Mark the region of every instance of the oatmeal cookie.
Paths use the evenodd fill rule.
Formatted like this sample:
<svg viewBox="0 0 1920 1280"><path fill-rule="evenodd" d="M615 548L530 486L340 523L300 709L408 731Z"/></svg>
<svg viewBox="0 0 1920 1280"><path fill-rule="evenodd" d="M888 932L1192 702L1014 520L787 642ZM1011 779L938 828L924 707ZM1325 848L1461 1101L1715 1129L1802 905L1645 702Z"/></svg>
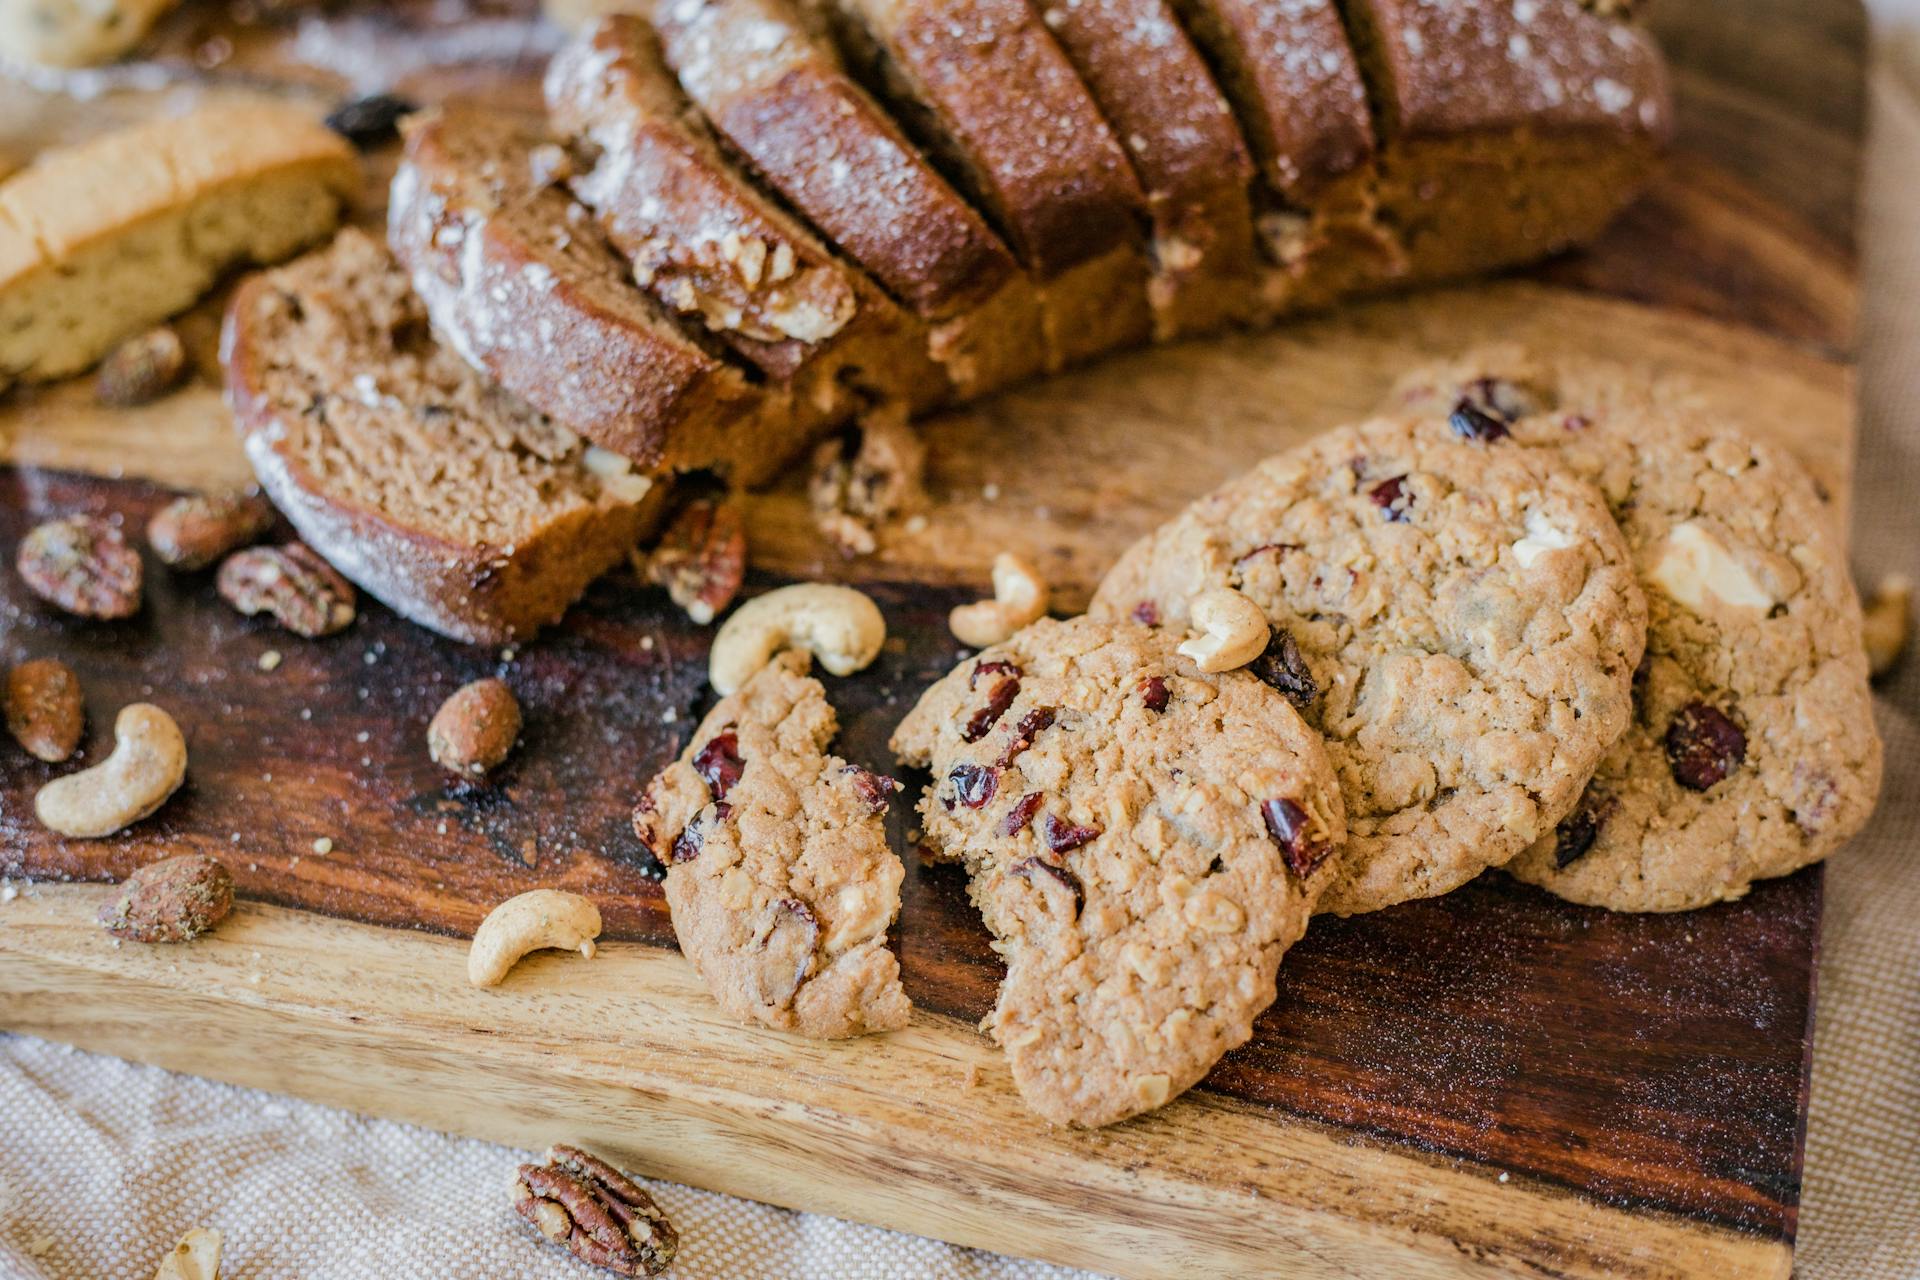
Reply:
<svg viewBox="0 0 1920 1280"><path fill-rule="evenodd" d="M635 831L667 868L665 891L678 941L722 1008L738 1019L819 1038L835 1038L904 1027L911 1009L885 936L899 909L904 867L887 846L883 819L895 782L826 753L838 726L821 684L806 675L808 654L790 651L779 656L704 718L682 758L656 777L634 812Z"/></svg>
<svg viewBox="0 0 1920 1280"><path fill-rule="evenodd" d="M1878 792L1882 747L1874 730L1860 608L1848 575L1842 541L1805 470L1785 453L1729 430L1694 405L1656 408L1644 379L1615 368L1569 366L1504 348L1479 351L1411 378L1406 401L1452 415L1489 414L1515 443L1555 451L1605 491L1632 553L1651 611L1646 658L1637 677L1634 723L1604 758L1576 812L1509 864L1509 872L1572 901L1629 911L1683 910L1743 896L1754 880L1784 875L1830 855L1866 821Z"/></svg>
<svg viewBox="0 0 1920 1280"><path fill-rule="evenodd" d="M1325 736L1341 782L1352 834L1341 874L1320 907L1345 916L1448 891L1525 849L1571 812L1595 766L1629 723L1631 679L1644 643L1646 610L1623 540L1598 492L1545 452L1501 447L1497 439L1458 438L1432 422L1403 416L1342 428L1260 464L1197 502L1128 551L1100 585L1092 612L1181 627L1191 598L1209 587L1234 587L1262 606L1272 626L1271 643L1248 669L1284 693Z"/></svg>
<svg viewBox="0 0 1920 1280"><path fill-rule="evenodd" d="M925 842L936 855L966 861L972 897L1009 968L988 1027L1007 1053L1016 1085L1031 1108L1055 1122L1099 1127L1157 1107L1200 1080L1223 1053L1249 1039L1253 1019L1275 998L1275 975L1283 952L1302 935L1317 897L1334 876L1345 828L1338 788L1325 749L1279 693L1241 672L1203 676L1166 631L1082 619L1041 621L962 664L928 690L894 735L900 759L932 768L934 783L921 805Z"/></svg>

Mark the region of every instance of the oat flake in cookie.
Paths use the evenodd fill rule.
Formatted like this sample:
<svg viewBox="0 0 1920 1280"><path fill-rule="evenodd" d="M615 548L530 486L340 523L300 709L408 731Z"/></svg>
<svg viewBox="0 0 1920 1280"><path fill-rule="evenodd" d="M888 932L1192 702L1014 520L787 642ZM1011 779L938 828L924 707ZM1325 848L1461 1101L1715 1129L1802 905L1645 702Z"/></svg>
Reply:
<svg viewBox="0 0 1920 1280"><path fill-rule="evenodd" d="M1509 350L1478 352L1417 382L1443 412L1463 398L1520 401L1509 389L1524 382L1530 410L1506 424L1512 442L1555 450L1606 491L1634 557L1651 610L1647 656L1636 684L1634 723L1604 759L1576 812L1507 867L1510 872L1570 900L1622 911L1682 910L1742 896L1754 880L1787 874L1831 854L1866 821L1880 785L1881 745L1874 729L1860 614L1839 539L1807 473L1786 454L1722 427L1694 409L1647 413L1647 395L1606 390L1636 381L1628 371L1537 361Z"/></svg>
<svg viewBox="0 0 1920 1280"><path fill-rule="evenodd" d="M1128 551L1101 584L1092 610L1098 616L1150 618L1181 632L1190 598L1209 587L1234 586L1261 605L1275 630L1267 652L1248 669L1286 695L1326 740L1343 789L1351 837L1340 876L1320 906L1346 916L1448 891L1531 845L1571 812L1592 770L1629 723L1631 678L1645 638L1646 607L1623 540L1598 492L1545 452L1508 447L1496 429L1463 436L1431 422L1386 418L1338 430L1258 465L1202 499Z"/></svg>
<svg viewBox="0 0 1920 1280"><path fill-rule="evenodd" d="M808 654L790 651L780 655L704 718L682 758L656 777L634 812L635 831L667 868L666 895L679 944L724 1010L739 1019L822 1039L904 1027L911 1009L885 936L899 909L904 868L885 842L884 815L897 783L826 753L837 723L820 683L806 675Z"/></svg>
<svg viewBox="0 0 1920 1280"><path fill-rule="evenodd" d="M1102 1126L1159 1106L1199 1081L1223 1053L1249 1039L1253 1019L1272 1002L1281 954L1302 935L1318 895L1334 876L1345 832L1338 786L1326 750L1281 694L1241 671L1207 676L1175 651L1176 636L1135 624L1042 620L962 664L932 687L898 728L892 745L903 761L930 766L935 781L921 805L925 841L938 856L966 860L972 895L1009 968L988 1027L1007 1053L1016 1084L1029 1106L1055 1123Z"/></svg>

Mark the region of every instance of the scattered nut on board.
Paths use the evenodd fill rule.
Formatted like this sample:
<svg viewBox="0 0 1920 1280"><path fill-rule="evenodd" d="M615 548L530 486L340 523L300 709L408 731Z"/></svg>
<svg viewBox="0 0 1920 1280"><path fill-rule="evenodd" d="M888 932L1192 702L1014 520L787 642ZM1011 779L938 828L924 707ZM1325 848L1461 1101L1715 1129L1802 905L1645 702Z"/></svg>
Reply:
<svg viewBox="0 0 1920 1280"><path fill-rule="evenodd" d="M234 886L231 874L222 863L206 855L191 854L164 859L139 868L124 881L116 898L102 905L97 918L110 934L121 939L144 943L179 943L191 941L212 929L232 911Z"/></svg>
<svg viewBox="0 0 1920 1280"><path fill-rule="evenodd" d="M131 617L141 606L143 577L140 556L127 542L119 527L103 516L75 515L38 524L21 540L16 555L16 568L29 589L46 601L77 616L108 620Z"/></svg>
<svg viewBox="0 0 1920 1280"><path fill-rule="evenodd" d="M263 497L242 493L181 496L160 509L147 524L146 535L151 548L164 563L175 569L195 571L209 567L225 556L257 540L273 525L274 509Z"/></svg>
<svg viewBox="0 0 1920 1280"><path fill-rule="evenodd" d="M523 1164L517 1169L512 1199L515 1210L548 1241L565 1248L582 1260L623 1277L654 1276L667 1269L678 1252L678 1233L648 1193L628 1175L595 1156L571 1146L555 1145L547 1151L544 1164Z"/></svg>
<svg viewBox="0 0 1920 1280"><path fill-rule="evenodd" d="M58 763L69 759L78 748L84 725L84 706L80 684L75 673L66 664L53 659L35 659L20 664L9 671L4 698L4 716L8 730L29 753L43 762Z"/></svg>
<svg viewBox="0 0 1920 1280"><path fill-rule="evenodd" d="M741 516L732 503L703 500L690 501L668 525L651 553L636 553L636 567L644 578L665 588L673 601L698 625L708 625L732 603L743 582L747 561L747 544Z"/></svg>
<svg viewBox="0 0 1920 1280"><path fill-rule="evenodd" d="M163 325L125 340L103 359L95 378L95 397L103 405L127 407L148 403L171 390L179 381L186 367L186 351L180 337L172 328Z"/></svg>
<svg viewBox="0 0 1920 1280"><path fill-rule="evenodd" d="M273 547L255 547L233 553L221 565L215 583L220 596L245 615L270 614L285 630L312 639L340 631L353 622L356 612L356 597L351 584L304 543L295 542Z"/></svg>
<svg viewBox="0 0 1920 1280"><path fill-rule="evenodd" d="M857 590L841 585L809 583L782 587L748 601L733 613L716 635L709 656L709 679L720 695L731 695L779 652L790 649L807 651L835 676L846 676L867 667L878 654L886 638L885 620L872 600Z"/></svg>
<svg viewBox="0 0 1920 1280"><path fill-rule="evenodd" d="M101 838L112 834L156 811L181 786L187 767L186 743L177 724L162 708L140 702L123 708L114 722L115 748L107 759L89 768L45 784L35 796L35 813L44 826L72 838Z"/></svg>
<svg viewBox="0 0 1920 1280"><path fill-rule="evenodd" d="M1264 651L1270 639L1270 627L1261 608L1240 591L1222 587L1204 590L1189 603L1189 614L1192 626L1200 634L1181 643L1176 651L1192 659L1202 672L1215 673L1237 669L1250 663Z"/></svg>
<svg viewBox="0 0 1920 1280"><path fill-rule="evenodd" d="M1866 601L1864 608L1864 639L1873 678L1883 677L1897 666L1910 641L1912 629L1912 582L1904 576L1895 574L1884 577Z"/></svg>
<svg viewBox="0 0 1920 1280"><path fill-rule="evenodd" d="M993 599L956 607L949 614L949 629L961 643L977 649L1002 643L1046 613L1048 596L1048 586L1031 563L1016 555L1004 552L996 556L992 569Z"/></svg>
<svg viewBox="0 0 1920 1280"><path fill-rule="evenodd" d="M155 1276L155 1280L218 1280L223 1238L219 1231L206 1228L196 1228L185 1235L164 1257Z"/></svg>
<svg viewBox="0 0 1920 1280"><path fill-rule="evenodd" d="M896 404L866 414L852 431L818 445L812 457L807 493L817 528L848 557L872 554L878 548L877 527L925 501L923 482L926 448L907 420L906 407Z"/></svg>
<svg viewBox="0 0 1920 1280"><path fill-rule="evenodd" d="M578 950L587 959L596 954L594 941L601 929L601 916L592 902L577 894L560 890L540 889L526 892L497 905L480 924L471 943L468 960L468 979L473 986L488 987L497 985L523 956L538 949Z"/></svg>
<svg viewBox="0 0 1920 1280"><path fill-rule="evenodd" d="M431 758L443 768L465 777L480 778L502 764L511 752L522 730L521 708L510 688L498 678L476 680L460 688L443 703L428 726L428 742Z"/></svg>

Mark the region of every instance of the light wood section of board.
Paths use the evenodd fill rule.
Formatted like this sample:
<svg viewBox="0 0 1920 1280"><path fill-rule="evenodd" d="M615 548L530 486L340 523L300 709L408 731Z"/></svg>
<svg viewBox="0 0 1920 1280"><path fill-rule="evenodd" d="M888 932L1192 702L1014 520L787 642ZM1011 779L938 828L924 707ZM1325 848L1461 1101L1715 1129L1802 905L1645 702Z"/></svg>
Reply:
<svg viewBox="0 0 1920 1280"><path fill-rule="evenodd" d="M1397 1150L1196 1094L1125 1126L1091 1133L1052 1128L1023 1108L994 1049L972 1029L925 1013L895 1035L824 1044L726 1022L679 955L636 945L608 944L592 961L549 951L525 959L496 990L466 984L464 942L243 902L218 930L189 946L118 945L93 921L109 887L39 885L0 905L0 1022L11 1028L242 1085L271 1089L522 1147L568 1140L606 1151L641 1172L794 1208L891 1225L949 1241L1139 1277L1395 1277L1410 1280L1511 1275L1661 1280L1682 1277L1787 1277L1789 1247L1693 1222L1608 1207L1546 1184Z"/></svg>

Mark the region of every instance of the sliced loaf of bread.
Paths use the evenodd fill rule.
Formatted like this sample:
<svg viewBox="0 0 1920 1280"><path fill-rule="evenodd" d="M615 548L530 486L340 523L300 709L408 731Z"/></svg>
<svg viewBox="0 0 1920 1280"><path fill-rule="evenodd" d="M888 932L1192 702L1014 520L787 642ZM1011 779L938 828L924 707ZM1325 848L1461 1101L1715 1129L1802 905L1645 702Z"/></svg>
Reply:
<svg viewBox="0 0 1920 1280"><path fill-rule="evenodd" d="M309 113L287 104L251 97L212 102L184 115L157 118L70 148L53 149L0 184L0 391L13 381L46 381L85 370L125 338L191 306L225 272L239 265L273 263L327 236L360 186L360 167L350 147Z"/></svg>
<svg viewBox="0 0 1920 1280"><path fill-rule="evenodd" d="M795 412L826 423L843 421L866 402L900 402L915 412L941 400L947 380L927 352L925 327L883 294L861 271L838 259L797 220L762 194L720 149L666 67L650 27L640 18L614 15L562 49L550 64L545 84L550 122L588 158L570 184L576 196L596 213L609 239L631 262L635 279L663 305L715 334L772 381L788 389Z"/></svg>
<svg viewBox="0 0 1920 1280"><path fill-rule="evenodd" d="M918 140L1001 231L1040 286L1049 367L1056 368L1144 341L1152 334L1143 233L1147 202L1118 141L1086 86L1027 0L816 0L850 58Z"/></svg>
<svg viewBox="0 0 1920 1280"><path fill-rule="evenodd" d="M691 100L751 171L841 253L867 271L890 295L929 326L929 346L962 397L976 396L1037 373L1045 366L1038 293L995 232L931 165L874 99L852 78L814 23L788 0L663 0L653 16L666 57Z"/></svg>
<svg viewBox="0 0 1920 1280"><path fill-rule="evenodd" d="M565 191L571 160L535 121L498 111L452 110L412 117L406 122L404 154L393 181L387 235L439 334L471 364L517 396L595 444L631 459L647 472L711 467L749 485L763 478L806 439L784 399L754 384L700 328L689 329L632 282L626 261L608 245L594 216Z"/></svg>
<svg viewBox="0 0 1920 1280"><path fill-rule="evenodd" d="M264 489L306 541L364 590L419 624L462 641L491 644L519 639L556 620L594 578L621 561L646 526L665 489L634 473L624 459L593 446L502 392L432 338L425 313L399 266L376 240L348 229L327 249L247 280L231 302L221 343L230 400L249 458Z"/></svg>

